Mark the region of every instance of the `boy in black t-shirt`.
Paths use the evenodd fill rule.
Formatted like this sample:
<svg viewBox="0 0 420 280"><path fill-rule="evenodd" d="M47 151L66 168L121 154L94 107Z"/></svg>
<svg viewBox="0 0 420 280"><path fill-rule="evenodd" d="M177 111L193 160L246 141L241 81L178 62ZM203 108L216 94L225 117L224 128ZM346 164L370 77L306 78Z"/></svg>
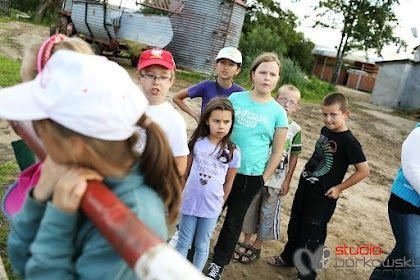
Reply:
<svg viewBox="0 0 420 280"><path fill-rule="evenodd" d="M267 262L278 267L295 266L299 272L299 279L316 279L316 268L322 267L321 259L327 232L327 225L334 212L337 200L341 192L364 179L369 173L368 165L360 144L345 124L349 115L348 102L345 96L340 93L331 93L324 98L322 104L323 121L325 125L321 130L321 134L315 146L315 151L304 167L294 199L291 212L291 216L288 227L288 241L282 253ZM355 167L355 171L350 177L343 181L348 168L352 163Z"/></svg>

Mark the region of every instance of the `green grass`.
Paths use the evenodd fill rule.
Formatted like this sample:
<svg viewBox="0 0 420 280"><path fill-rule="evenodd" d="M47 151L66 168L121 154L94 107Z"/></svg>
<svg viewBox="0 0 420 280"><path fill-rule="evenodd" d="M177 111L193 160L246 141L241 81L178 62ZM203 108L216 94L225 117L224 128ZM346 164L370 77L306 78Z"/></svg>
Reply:
<svg viewBox="0 0 420 280"><path fill-rule="evenodd" d="M0 87L5 87L9 86L14 85L20 82L20 77L19 73L20 67L20 61L7 58L4 56L0 55Z"/></svg>
<svg viewBox="0 0 420 280"><path fill-rule="evenodd" d="M183 70L178 70L180 69L176 70L176 77L177 79L186 81L190 83L195 84L201 82L201 81L214 78L210 75L200 74L200 73Z"/></svg>
<svg viewBox="0 0 420 280"><path fill-rule="evenodd" d="M300 90L302 94L302 99L305 101L317 103L321 102L321 101L325 95L331 92L335 91L335 87L331 84L322 81L315 77L310 77L306 82L300 89Z"/></svg>
<svg viewBox="0 0 420 280"><path fill-rule="evenodd" d="M7 273L9 277L9 280L13 280L16 279L13 274L12 269L7 257L6 245L9 228L8 222L4 216L2 212L0 212L0 254ZM17 163L14 161L9 161L0 165L0 197L2 198L7 187L9 185L15 180L19 171Z"/></svg>

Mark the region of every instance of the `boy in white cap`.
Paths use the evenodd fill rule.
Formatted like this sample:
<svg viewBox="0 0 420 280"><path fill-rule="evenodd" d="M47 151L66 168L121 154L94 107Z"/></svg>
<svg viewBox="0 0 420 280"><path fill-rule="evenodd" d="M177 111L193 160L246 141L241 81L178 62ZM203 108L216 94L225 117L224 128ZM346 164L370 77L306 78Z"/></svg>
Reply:
<svg viewBox="0 0 420 280"><path fill-rule="evenodd" d="M237 48L231 47L223 47L218 53L217 58L216 56L215 72L217 76L215 81L211 80L206 80L187 88L180 90L173 98L174 103L178 105L181 109L187 113L198 122L200 117L200 113L203 112L206 105L213 97L220 96L228 97L231 93L236 92L245 91L242 87L233 82L234 77L238 75L241 69L242 61L242 57L241 53ZM200 96L202 99L201 112L196 112L185 103L184 99L188 97L192 99Z"/></svg>
<svg viewBox="0 0 420 280"><path fill-rule="evenodd" d="M139 59L137 67L137 75L141 86L150 104L146 110L146 114L154 121L161 126L169 141L180 175L183 176L187 166L187 156L189 152L187 141L186 123L181 115L170 103L166 101L166 96L175 80L175 70L176 66L172 54L168 51L161 49L150 49L142 52Z"/></svg>

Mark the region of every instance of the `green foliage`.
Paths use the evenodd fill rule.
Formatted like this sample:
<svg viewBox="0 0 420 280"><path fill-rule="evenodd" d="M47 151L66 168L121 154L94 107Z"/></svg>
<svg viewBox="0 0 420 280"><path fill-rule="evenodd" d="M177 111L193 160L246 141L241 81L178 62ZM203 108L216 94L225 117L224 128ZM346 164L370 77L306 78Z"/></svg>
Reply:
<svg viewBox="0 0 420 280"><path fill-rule="evenodd" d="M1 55L0 56L0 87L5 87L13 85L19 82L20 82L20 77L19 73L20 69L20 61L14 60L12 60Z"/></svg>
<svg viewBox="0 0 420 280"><path fill-rule="evenodd" d="M6 246L9 227L8 221L7 221L2 212L0 212L0 255L2 259L7 275L8 273L9 280L13 280L16 279L13 274L12 269L7 257ZM0 165L0 197L3 197L6 187L14 181L19 171L18 167L15 161L9 161Z"/></svg>
<svg viewBox="0 0 420 280"><path fill-rule="evenodd" d="M52 1L53 0L48 1L44 0L43 1L37 0L21 0L17 1L11 1L12 3L11 8L12 6L10 18L17 18L16 15L23 12L29 15L30 17L29 21L34 22L34 20L38 24L49 26L56 22L58 12L61 8L58 0ZM42 18L38 21L35 20L35 16L38 9L44 2L48 2L49 3L46 7L45 13L43 13ZM20 18L19 20L25 20Z"/></svg>
<svg viewBox="0 0 420 280"><path fill-rule="evenodd" d="M246 61L245 67L249 66L247 58L263 52L271 51L275 52L280 56L288 57L296 62L305 72L309 73L312 67L313 57L311 53L314 46L313 43L305 39L303 34L295 31L297 18L292 12L282 10L279 2L263 0L253 1L248 8L246 14L240 42L240 48Z"/></svg>
<svg viewBox="0 0 420 280"><path fill-rule="evenodd" d="M202 81L210 78L210 76L202 74L195 72L188 71L184 70L178 70L180 69L176 70L176 78L182 80L186 81L192 84L195 84Z"/></svg>
<svg viewBox="0 0 420 280"><path fill-rule="evenodd" d="M12 8L13 8L22 12L24 12L30 14L35 12L38 6L40 1L38 0L20 0L18 1L12 1Z"/></svg>
<svg viewBox="0 0 420 280"><path fill-rule="evenodd" d="M295 86L300 89L301 88L305 85L307 81L305 77L305 74L301 69L295 62L290 59L287 58L282 60L282 71L279 83L280 85L287 84L291 84Z"/></svg>
<svg viewBox="0 0 420 280"><path fill-rule="evenodd" d="M315 102L319 103L325 95L331 92L335 91L335 86L329 83L322 81L315 77L310 77L307 81L303 86L302 88L299 88L301 92L303 100L308 101Z"/></svg>
<svg viewBox="0 0 420 280"><path fill-rule="evenodd" d="M274 52L280 55L287 53L287 47L285 44L283 39L275 34L272 29L263 25L257 25L249 31L245 33L241 36L239 48L242 50L244 57L248 57L253 55L259 52ZM251 61L247 60L244 65L248 66L251 64Z"/></svg>

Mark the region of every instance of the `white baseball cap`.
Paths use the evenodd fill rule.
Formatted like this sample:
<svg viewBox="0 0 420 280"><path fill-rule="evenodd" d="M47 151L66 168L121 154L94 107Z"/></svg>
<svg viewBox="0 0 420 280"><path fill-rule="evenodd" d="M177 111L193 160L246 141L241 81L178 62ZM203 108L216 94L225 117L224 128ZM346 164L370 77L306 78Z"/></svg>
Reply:
<svg viewBox="0 0 420 280"><path fill-rule="evenodd" d="M216 60L217 61L220 59L228 59L238 64L242 64L242 57L241 53L237 48L233 47L223 47L218 53Z"/></svg>
<svg viewBox="0 0 420 280"><path fill-rule="evenodd" d="M9 120L32 120L51 119L65 127L83 135L103 140L115 141L128 139L137 130L136 123L143 114L147 106L148 102L143 93L133 81L124 68L102 56L88 55L66 50L58 50L49 60L42 71L34 80L11 87L0 90L0 117Z"/></svg>

